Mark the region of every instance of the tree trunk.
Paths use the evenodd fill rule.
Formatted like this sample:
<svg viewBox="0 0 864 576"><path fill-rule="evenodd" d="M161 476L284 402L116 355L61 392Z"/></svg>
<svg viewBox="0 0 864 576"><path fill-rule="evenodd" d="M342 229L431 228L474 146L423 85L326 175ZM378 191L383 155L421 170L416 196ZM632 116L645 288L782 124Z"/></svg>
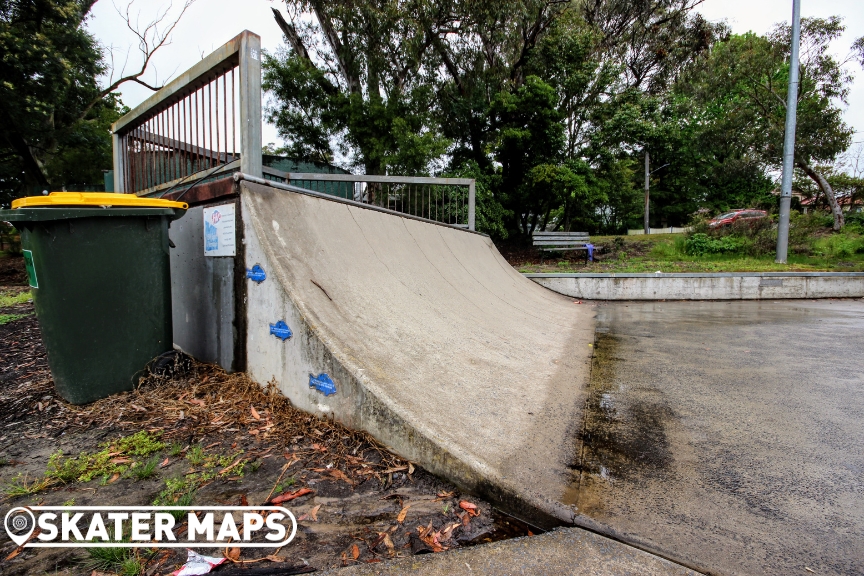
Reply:
<svg viewBox="0 0 864 576"><path fill-rule="evenodd" d="M804 171L807 176L813 180L824 194L829 203L834 220L833 230L838 231L845 225L845 221L841 206L837 200L833 190L828 181L811 166L800 158L796 158L796 163L801 170Z"/></svg>

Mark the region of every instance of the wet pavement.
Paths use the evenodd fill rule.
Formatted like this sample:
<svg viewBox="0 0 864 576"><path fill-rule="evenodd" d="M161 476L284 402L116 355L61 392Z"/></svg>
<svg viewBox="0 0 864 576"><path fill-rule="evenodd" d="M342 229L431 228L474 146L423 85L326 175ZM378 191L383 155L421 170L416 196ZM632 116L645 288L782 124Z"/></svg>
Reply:
<svg viewBox="0 0 864 576"><path fill-rule="evenodd" d="M624 302L598 306L596 349L584 426L577 452L575 486L566 499L586 516L608 526L626 538L713 574L864 574L864 301L856 300L766 302Z"/></svg>

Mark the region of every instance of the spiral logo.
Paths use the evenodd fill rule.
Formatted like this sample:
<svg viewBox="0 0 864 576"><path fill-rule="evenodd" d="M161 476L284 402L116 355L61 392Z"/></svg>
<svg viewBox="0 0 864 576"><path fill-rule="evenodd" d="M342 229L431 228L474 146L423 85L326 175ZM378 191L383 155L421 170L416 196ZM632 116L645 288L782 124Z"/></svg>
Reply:
<svg viewBox="0 0 864 576"><path fill-rule="evenodd" d="M6 515L4 525L8 536L19 546L26 542L35 529L35 517L29 509L21 507L11 509Z"/></svg>

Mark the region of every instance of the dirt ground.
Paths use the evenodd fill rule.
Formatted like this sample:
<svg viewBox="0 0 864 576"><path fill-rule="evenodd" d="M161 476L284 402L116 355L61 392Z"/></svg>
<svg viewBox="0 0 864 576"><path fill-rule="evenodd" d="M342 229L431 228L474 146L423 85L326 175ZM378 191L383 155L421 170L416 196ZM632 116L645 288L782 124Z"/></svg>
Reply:
<svg viewBox="0 0 864 576"><path fill-rule="evenodd" d="M245 549L235 563L222 564L213 573L296 573L437 551L530 534L527 526L494 510L489 504L466 494L386 450L367 435L346 429L337 422L317 419L292 407L274 388L264 389L241 374L228 374L217 368L181 359L164 374L147 376L136 390L83 406L70 405L56 396L31 301L0 309L0 314L26 315L0 326L0 485L4 501L0 511L24 505L151 505L157 502L179 505L262 505L278 494L303 494L285 504L299 519L298 537L283 549ZM4 537L0 546L0 574L92 574L95 567L91 553L77 549L20 549ZM101 567L95 573L170 574L186 561L185 549L132 552L132 564ZM100 468L85 456L112 451L135 434L143 434L159 448L143 457L122 455ZM59 462L78 475L87 469L94 479L86 481L59 473ZM0 285L0 293L22 292L26 288ZM204 550L200 553L221 557L226 551Z"/></svg>

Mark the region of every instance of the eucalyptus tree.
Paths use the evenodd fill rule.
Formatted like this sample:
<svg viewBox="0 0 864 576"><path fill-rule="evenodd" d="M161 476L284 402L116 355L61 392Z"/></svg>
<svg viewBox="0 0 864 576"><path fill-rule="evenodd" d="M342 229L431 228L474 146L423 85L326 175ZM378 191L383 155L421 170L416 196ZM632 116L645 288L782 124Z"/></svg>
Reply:
<svg viewBox="0 0 864 576"><path fill-rule="evenodd" d="M433 3L418 1L367 0L357 3L288 0L288 19L274 7L274 15L289 45L264 59L264 86L273 97L266 113L287 143L286 150L294 156L330 162L338 155L346 156L350 164L363 167L368 174L395 172L414 174L427 171L429 163L443 155L448 144L434 124L431 112L434 107L434 71L426 66L425 58L433 41L427 28L441 18L441 8Z"/></svg>
<svg viewBox="0 0 864 576"><path fill-rule="evenodd" d="M737 141L768 169L777 169L781 162L789 69L788 57L791 27L782 24L765 37L751 33L733 36L726 41L715 45L708 56L680 83L681 89L697 97L705 107L714 111L714 129ZM838 230L844 225L844 216L833 189L819 165L830 165L838 155L848 148L853 131L842 119L842 106L846 104L852 77L844 66L829 51L829 44L844 31L841 18L833 17L828 19L808 18L802 19L800 81L798 99L798 124L796 133L795 164L821 190L828 202L834 218L834 228Z"/></svg>

